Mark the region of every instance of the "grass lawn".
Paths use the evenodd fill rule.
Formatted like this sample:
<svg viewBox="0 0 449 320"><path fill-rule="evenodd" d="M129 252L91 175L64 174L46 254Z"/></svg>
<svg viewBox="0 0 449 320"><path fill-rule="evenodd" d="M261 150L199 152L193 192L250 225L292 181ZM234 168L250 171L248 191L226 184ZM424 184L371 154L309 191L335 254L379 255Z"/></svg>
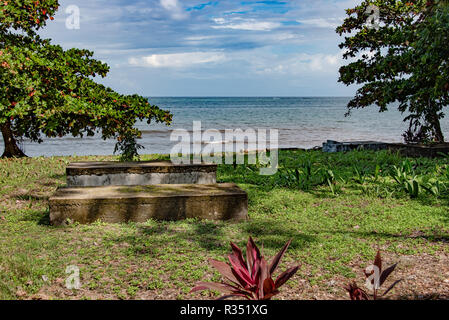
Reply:
<svg viewBox="0 0 449 320"><path fill-rule="evenodd" d="M402 282L389 294L389 298L402 299L449 298L449 159L410 159L404 164L405 158L386 152L352 152L344 154L324 154L319 151L280 151L280 172L270 177L258 176L257 165L219 165L218 182L235 182L249 193L249 221L241 223L198 221L160 222L152 221L142 224L100 224L54 227L49 225L48 199L57 187L65 184L65 166L72 161L116 159L112 157L65 157L0 160L0 299L210 299L217 295L209 292L190 294L189 290L199 281L220 280L219 275L207 263L208 258L224 260L230 252L230 240L243 247L251 235L267 257L273 256L289 238L293 241L283 260L280 270L299 263L301 267L297 274L283 287L276 299L346 299L347 295L342 286L351 281L364 285L363 268L371 264L377 250L381 248L385 264L399 263L397 270L391 275L387 283L402 278ZM414 198L390 176L395 167L408 167L409 176L417 175L428 186L438 180L438 193L433 194L423 189ZM66 268L69 264L80 267L81 290L65 289ZM157 159L163 156L143 156L142 160ZM334 178L322 181L321 177L331 177L327 170L332 170Z"/></svg>

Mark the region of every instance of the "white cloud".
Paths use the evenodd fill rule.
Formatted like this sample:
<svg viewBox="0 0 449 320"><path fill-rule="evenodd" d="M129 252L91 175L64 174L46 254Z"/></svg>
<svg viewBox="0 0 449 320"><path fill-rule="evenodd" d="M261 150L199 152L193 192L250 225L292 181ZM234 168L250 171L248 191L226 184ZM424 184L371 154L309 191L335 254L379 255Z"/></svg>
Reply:
<svg viewBox="0 0 449 320"><path fill-rule="evenodd" d="M329 28L334 29L341 25L344 19L342 18L326 18L328 19L321 18L317 18L315 19L310 19L298 20L297 22L301 23L302 24L320 28Z"/></svg>
<svg viewBox="0 0 449 320"><path fill-rule="evenodd" d="M339 55L334 55L316 54L318 55L314 55L310 56L310 61L309 66L312 71L322 71L326 70L330 68L334 69L334 67L339 65L339 61L341 60Z"/></svg>
<svg viewBox="0 0 449 320"><path fill-rule="evenodd" d="M278 33L273 36L273 40L282 41L296 39L300 38L299 37L297 34L289 33Z"/></svg>
<svg viewBox="0 0 449 320"><path fill-rule="evenodd" d="M254 19L246 19L236 18L228 20L221 18L214 18L213 21L217 24L211 27L217 29L232 29L236 30L259 31L268 31L272 30L281 26L281 24L276 22L264 21L258 21Z"/></svg>
<svg viewBox="0 0 449 320"><path fill-rule="evenodd" d="M264 56L259 55L256 59L248 60L254 72L260 74L267 74L274 75L279 74L287 75L316 74L336 74L343 61L341 57L341 53L335 54L326 54L322 53L310 54L301 53L288 56L289 57L282 57L275 55L270 55L268 54Z"/></svg>
<svg viewBox="0 0 449 320"><path fill-rule="evenodd" d="M218 51L206 52L196 52L165 54L156 54L138 57L133 57L128 60L130 65L152 68L164 68L181 69L185 71L192 67L206 65L215 65L219 63L227 70L232 70L231 66L239 66L238 73L273 75L291 75L295 76L307 74L337 74L339 68L343 63L341 52L334 54L319 53L313 54L299 53L286 56L271 53L268 48L260 49L227 53Z"/></svg>
<svg viewBox="0 0 449 320"><path fill-rule="evenodd" d="M186 18L187 16L186 12L183 9L181 5L178 1L179 0L160 0L160 5L166 10L170 12L172 18L176 20L181 20Z"/></svg>
<svg viewBox="0 0 449 320"><path fill-rule="evenodd" d="M128 12L126 13L133 14L138 14L142 15L145 14L149 14L153 12L155 10L152 8L146 7L142 7L142 6L138 4L133 4L135 5L127 5L122 8Z"/></svg>
<svg viewBox="0 0 449 320"><path fill-rule="evenodd" d="M216 63L224 61L226 57L223 53L219 52L191 52L187 53L161 54L155 54L138 58L133 57L128 60L131 65L158 68L182 68L189 67L195 65L208 64L212 63Z"/></svg>
<svg viewBox="0 0 449 320"><path fill-rule="evenodd" d="M189 37L185 37L184 40L189 41L201 41L206 40L215 39L218 37L216 36L187 36Z"/></svg>

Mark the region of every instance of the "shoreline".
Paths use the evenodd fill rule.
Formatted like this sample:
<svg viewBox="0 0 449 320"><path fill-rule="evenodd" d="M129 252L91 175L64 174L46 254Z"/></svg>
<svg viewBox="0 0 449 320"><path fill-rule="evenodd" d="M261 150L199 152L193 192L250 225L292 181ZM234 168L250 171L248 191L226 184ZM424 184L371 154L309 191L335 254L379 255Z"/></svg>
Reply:
<svg viewBox="0 0 449 320"><path fill-rule="evenodd" d="M381 148L359 148L360 143L365 143L362 141L346 141L338 143L350 143L354 146L350 149L336 152L346 152L354 150L376 151L387 150L400 153L404 156L419 157L444 157L444 154L449 155L449 142L428 145L416 144L374 142L383 145ZM249 154L274 151L274 150L281 151L322 151L324 146L316 146L312 148L292 147L284 147L260 149L246 150L238 152L231 152L234 154ZM118 157L118 154L100 154L78 155L75 154L71 155L52 155L30 156L26 156L30 158L80 157ZM170 157L170 153L147 153L143 152L140 156L161 156ZM201 153L200 156L208 156L208 154ZM222 151L222 155L229 154ZM193 156L194 154L190 152L189 156ZM326 152L330 154L335 152ZM358 144L353 142L360 142Z"/></svg>

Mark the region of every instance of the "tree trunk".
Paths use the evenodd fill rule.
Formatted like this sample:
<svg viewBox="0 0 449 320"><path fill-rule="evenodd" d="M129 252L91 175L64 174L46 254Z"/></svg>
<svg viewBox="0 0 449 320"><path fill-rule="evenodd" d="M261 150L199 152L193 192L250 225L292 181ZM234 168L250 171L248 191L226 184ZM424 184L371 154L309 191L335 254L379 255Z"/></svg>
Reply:
<svg viewBox="0 0 449 320"><path fill-rule="evenodd" d="M430 124L431 124L434 131L435 138L435 142L440 143L444 143L444 136L441 127L440 121L436 113L434 114L432 114Z"/></svg>
<svg viewBox="0 0 449 320"><path fill-rule="evenodd" d="M9 122L4 123L6 124L1 125L1 130L4 142L4 152L2 156L2 158L17 158L26 157L26 156L21 149L17 146L17 142L12 132Z"/></svg>

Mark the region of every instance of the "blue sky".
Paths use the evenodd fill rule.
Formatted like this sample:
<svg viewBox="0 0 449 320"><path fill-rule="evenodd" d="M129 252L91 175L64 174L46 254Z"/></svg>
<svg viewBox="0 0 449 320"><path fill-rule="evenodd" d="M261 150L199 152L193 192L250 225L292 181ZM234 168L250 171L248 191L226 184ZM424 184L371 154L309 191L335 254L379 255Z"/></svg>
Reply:
<svg viewBox="0 0 449 320"><path fill-rule="evenodd" d="M148 96L347 96L355 93L355 88L337 84L338 69L343 63L338 45L341 40L334 30L344 17L346 9L354 6L361 1L351 0L255 1L211 0L62 0L59 12L41 34L66 48L75 47L91 49L95 52L95 57L111 65L111 73L101 82L122 93L136 93ZM77 5L80 10L80 28L70 30L65 27L68 15L65 11L69 5Z"/></svg>

